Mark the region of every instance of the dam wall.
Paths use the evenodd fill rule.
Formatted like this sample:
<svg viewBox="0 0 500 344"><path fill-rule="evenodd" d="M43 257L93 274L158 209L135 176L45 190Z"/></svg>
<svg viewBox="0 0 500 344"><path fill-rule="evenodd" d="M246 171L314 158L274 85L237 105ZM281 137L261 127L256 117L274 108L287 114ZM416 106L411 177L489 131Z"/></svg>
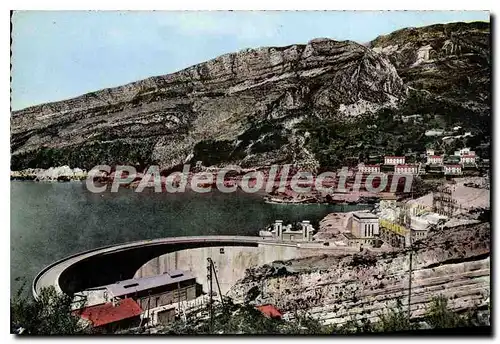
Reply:
<svg viewBox="0 0 500 344"><path fill-rule="evenodd" d="M259 266L279 260L286 260L324 254L345 254L349 249L337 249L325 248L318 246L313 248L309 247L302 247L294 243L287 244L265 243L261 243L256 247L226 246L218 246L187 249L169 253L160 256L152 259L142 266L135 274L134 278L145 277L164 273L170 270L185 270L190 271L196 276L198 284L201 284L204 292L208 292L207 269L207 258L211 258L215 264L222 294L224 294L240 279L244 277L246 269ZM217 287L214 280L213 290L217 292Z"/></svg>

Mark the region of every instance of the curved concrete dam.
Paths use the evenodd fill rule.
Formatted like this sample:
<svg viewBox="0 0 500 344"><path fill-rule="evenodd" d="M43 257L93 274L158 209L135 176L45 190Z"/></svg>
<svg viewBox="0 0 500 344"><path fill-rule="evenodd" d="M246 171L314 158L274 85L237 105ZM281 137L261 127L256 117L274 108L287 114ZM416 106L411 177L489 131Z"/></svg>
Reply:
<svg viewBox="0 0 500 344"><path fill-rule="evenodd" d="M274 261L286 260L325 253L340 252L345 254L346 249L329 249L318 244L290 242L273 242L263 241L254 246L217 246L186 249L173 252L154 258L141 267L135 274L135 278L151 276L178 269L192 272L205 292L208 292L207 265L207 258L211 258L215 265L219 284L222 294L226 293L237 281L245 276L246 269L270 263Z"/></svg>
<svg viewBox="0 0 500 344"><path fill-rule="evenodd" d="M245 269L278 260L283 260L335 251L346 252L347 248L333 249L310 243L286 242L281 242L254 236L196 236L192 237L178 237L139 241L130 243L114 245L87 251L67 257L52 264L43 269L36 277L33 282L32 291L35 298L43 287L53 286L59 291L71 295L76 292L109 284L135 277L148 276L165 272L171 269L191 270L206 291L207 258L212 257L218 269L218 275L222 293L226 292L234 282L244 276Z"/></svg>

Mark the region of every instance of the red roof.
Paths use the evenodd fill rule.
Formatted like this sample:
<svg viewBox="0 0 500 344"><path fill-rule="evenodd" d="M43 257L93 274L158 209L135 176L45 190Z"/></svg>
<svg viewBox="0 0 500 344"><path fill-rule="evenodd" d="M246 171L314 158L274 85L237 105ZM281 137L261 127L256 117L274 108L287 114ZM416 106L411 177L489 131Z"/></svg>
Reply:
<svg viewBox="0 0 500 344"><path fill-rule="evenodd" d="M442 156L438 155L431 155L430 158L442 158Z"/></svg>
<svg viewBox="0 0 500 344"><path fill-rule="evenodd" d="M445 165L446 168L461 168L461 165Z"/></svg>
<svg viewBox="0 0 500 344"><path fill-rule="evenodd" d="M402 164L398 164L400 165L396 165L395 168L404 168L408 167L413 168L417 168L417 166L416 165Z"/></svg>
<svg viewBox="0 0 500 344"><path fill-rule="evenodd" d="M468 158L466 157L471 158L475 158L475 155L469 154L467 155L462 155L462 157Z"/></svg>
<svg viewBox="0 0 500 344"><path fill-rule="evenodd" d="M402 156L385 156L385 158L397 158L402 159L406 157Z"/></svg>
<svg viewBox="0 0 500 344"><path fill-rule="evenodd" d="M281 318L283 314L274 306L270 304L266 304L266 305L257 306L256 308L260 311L266 316L270 317L271 318Z"/></svg>
<svg viewBox="0 0 500 344"><path fill-rule="evenodd" d="M142 310L138 304L131 298L126 298L117 302L115 306L110 302L103 304L84 308L80 311L75 311L74 313L85 319L89 320L95 328L96 327L104 325L140 315Z"/></svg>

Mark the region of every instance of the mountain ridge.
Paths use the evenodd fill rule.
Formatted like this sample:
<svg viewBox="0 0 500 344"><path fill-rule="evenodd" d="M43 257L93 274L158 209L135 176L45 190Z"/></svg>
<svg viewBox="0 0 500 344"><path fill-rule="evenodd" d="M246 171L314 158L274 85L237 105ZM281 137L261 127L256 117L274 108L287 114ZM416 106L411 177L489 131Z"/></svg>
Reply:
<svg viewBox="0 0 500 344"><path fill-rule="evenodd" d="M11 113L11 169L65 165L86 168L99 164L134 164L142 167L156 163L165 168L172 168L187 161L202 160L204 165L222 165L233 163L250 166L289 162L295 162L314 169L323 164L308 144L311 131L297 129L302 123L316 120L324 122L350 121L366 114L373 114L385 108L397 109L405 102L412 88L432 92L426 88L429 79L418 66L432 66L439 74L444 67L427 56L414 68L415 63L422 54L419 40L413 47L387 48L387 36L406 31L399 30L371 41L368 47L352 41L338 41L322 38L283 47L265 47L229 53L171 74L152 77L113 88L108 88L62 101L37 105ZM483 50L473 56L479 59L480 68L466 61L466 67L480 75L473 81L485 99L470 99L471 106L483 116L489 111L488 100L489 74L485 77L482 69L489 68L489 60L484 62L484 42L480 36L478 46ZM489 25L454 23L467 35L489 35ZM450 53L457 61L457 68L464 68L463 54L452 48ZM437 90L437 97L445 97L448 102L459 96ZM414 61L410 66L401 62L406 59ZM392 43L398 42L400 33L392 38ZM433 35L441 39L439 30ZM422 35L431 29L424 27ZM436 52L441 55L442 45Z"/></svg>

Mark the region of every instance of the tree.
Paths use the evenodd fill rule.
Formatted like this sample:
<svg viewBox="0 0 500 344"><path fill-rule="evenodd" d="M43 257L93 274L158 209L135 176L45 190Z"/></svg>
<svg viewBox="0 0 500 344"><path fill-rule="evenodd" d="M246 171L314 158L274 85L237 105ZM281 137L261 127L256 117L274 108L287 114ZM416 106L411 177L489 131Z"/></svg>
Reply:
<svg viewBox="0 0 500 344"><path fill-rule="evenodd" d="M35 300L23 294L24 284L11 300L11 333L33 335L57 335L80 334L89 333L88 329L82 325L78 316L72 314L71 310L72 298L64 294L57 292L54 287L45 288L40 291L38 299Z"/></svg>
<svg viewBox="0 0 500 344"><path fill-rule="evenodd" d="M335 333L336 327L334 326L326 326L322 324L319 320L311 316L309 313L305 312L295 311L294 318L293 320L288 322L284 322L280 333L287 334L305 334L314 335Z"/></svg>
<svg viewBox="0 0 500 344"><path fill-rule="evenodd" d="M447 304L448 300L444 296L440 296L432 299L432 303L426 313L426 321L431 327L435 329L442 328L451 328L463 326L466 326L466 321L460 317L460 316L449 309Z"/></svg>
<svg viewBox="0 0 500 344"><path fill-rule="evenodd" d="M190 317L188 321L184 321L180 320L166 326L161 332L167 334L313 334L332 333L325 326L305 312L295 312L293 320L289 321L265 316L253 306L249 304L238 305L233 303L229 298L225 298L223 307L220 303L214 303L214 311L213 328L210 328L210 319L206 316L198 317ZM206 308L202 313L203 314L209 314Z"/></svg>
<svg viewBox="0 0 500 344"><path fill-rule="evenodd" d="M375 330L378 332L398 332L411 330L416 329L415 325L411 323L407 312L403 310L402 305L400 300L398 299L396 308L391 308L388 313L381 314L379 317L379 321L375 324Z"/></svg>

